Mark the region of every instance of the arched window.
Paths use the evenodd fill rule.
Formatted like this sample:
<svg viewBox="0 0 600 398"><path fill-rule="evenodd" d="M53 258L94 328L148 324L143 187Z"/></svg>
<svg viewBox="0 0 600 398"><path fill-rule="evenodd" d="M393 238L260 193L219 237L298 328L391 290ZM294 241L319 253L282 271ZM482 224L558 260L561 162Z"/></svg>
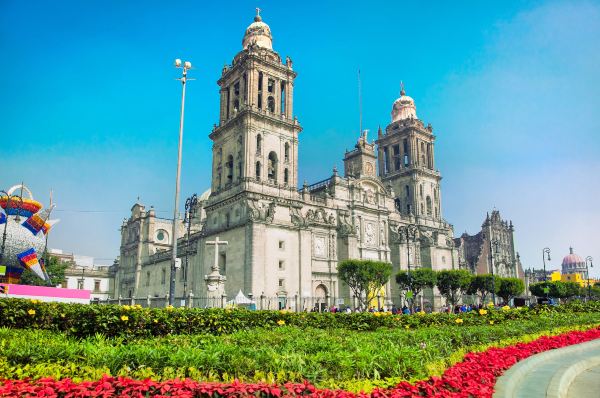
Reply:
<svg viewBox="0 0 600 398"><path fill-rule="evenodd" d="M260 181L261 179L261 165L260 161L257 161L256 164L255 168L255 172L256 180Z"/></svg>
<svg viewBox="0 0 600 398"><path fill-rule="evenodd" d="M289 143L286 142L284 146L284 160L285 162L289 162Z"/></svg>
<svg viewBox="0 0 600 398"><path fill-rule="evenodd" d="M273 151L269 153L268 160L268 180L272 182L277 182L277 171L278 163L277 154Z"/></svg>
<svg viewBox="0 0 600 398"><path fill-rule="evenodd" d="M423 186L424 185L420 184L419 189L419 193L421 198L423 198Z"/></svg>
<svg viewBox="0 0 600 398"><path fill-rule="evenodd" d="M280 99L281 103L280 104L280 108L281 114L285 114L285 107L286 103L285 99L286 95L286 89L285 82L281 82L281 95Z"/></svg>
<svg viewBox="0 0 600 398"><path fill-rule="evenodd" d="M286 167L284 170L284 184L287 185L289 184L289 171Z"/></svg>
<svg viewBox="0 0 600 398"><path fill-rule="evenodd" d="M227 172L227 184L231 184L233 180L233 157L234 156L230 155L228 156L228 160L226 164Z"/></svg>
<svg viewBox="0 0 600 398"><path fill-rule="evenodd" d="M234 101L234 114L238 112L239 110L239 99L236 98Z"/></svg>
<svg viewBox="0 0 600 398"><path fill-rule="evenodd" d="M257 154L261 154L262 148L262 137L259 133L256 138L256 152Z"/></svg>
<svg viewBox="0 0 600 398"><path fill-rule="evenodd" d="M273 113L275 112L275 101L273 96L269 96L268 99L268 110Z"/></svg>
<svg viewBox="0 0 600 398"><path fill-rule="evenodd" d="M432 215L432 201L430 196L427 196L426 199L427 211L427 215L430 216Z"/></svg>
<svg viewBox="0 0 600 398"><path fill-rule="evenodd" d="M262 109L262 95L263 77L263 73L261 72L259 72L258 83L258 98L257 105L258 109Z"/></svg>
<svg viewBox="0 0 600 398"><path fill-rule="evenodd" d="M405 195L408 199L410 196L410 190L409 185L405 185Z"/></svg>
<svg viewBox="0 0 600 398"><path fill-rule="evenodd" d="M242 162L240 161L238 161L238 179L239 181L242 177Z"/></svg>
<svg viewBox="0 0 600 398"><path fill-rule="evenodd" d="M424 215L425 214L424 211L424 206L422 202L420 205L420 215Z"/></svg>

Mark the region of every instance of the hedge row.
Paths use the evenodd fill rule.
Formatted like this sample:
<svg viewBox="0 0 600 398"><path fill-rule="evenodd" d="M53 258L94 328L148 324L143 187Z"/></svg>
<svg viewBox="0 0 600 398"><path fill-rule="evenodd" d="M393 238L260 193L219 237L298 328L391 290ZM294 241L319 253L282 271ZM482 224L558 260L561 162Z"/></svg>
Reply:
<svg viewBox="0 0 600 398"><path fill-rule="evenodd" d="M168 396L214 398L229 396L236 397L302 397L306 396L328 398L437 397L441 398L458 397L469 397L492 398L497 377L517 362L537 353L589 341L600 337L600 330L595 329L584 332L574 332L552 337L543 337L526 344L521 343L503 348L492 348L484 352L467 354L463 361L446 370L443 375L411 384L404 381L388 389L378 388L369 393L360 392L355 394L348 391L340 390L319 389L309 383L287 383L283 384L265 383L241 383L236 381L227 384L198 382L190 379L182 380L178 379L162 382L157 382L150 379L136 380L125 377L114 378L106 377L94 382L74 383L71 379L7 380L0 385L0 395L4 397L36 396L41 397L164 397Z"/></svg>
<svg viewBox="0 0 600 398"><path fill-rule="evenodd" d="M369 390L375 387L389 387L406 380L414 381L442 374L445 369L460 360L469 352L486 350L490 345L504 346L537 338L542 334L553 334L596 326L600 323L600 314L553 314L545 314L532 321L508 321L500 325L445 327L431 327L414 330L398 329L381 329L372 332L286 327L271 330L257 329L218 336L204 334L141 338L131 341L120 338L106 338L98 335L84 339L69 337L62 333L47 331L0 328L0 377L14 379L51 377L56 379L69 378L75 381L98 380L103 374L161 381L166 381L177 378L219 382L260 382L277 383L309 381L318 387L339 388L352 391Z"/></svg>
<svg viewBox="0 0 600 398"><path fill-rule="evenodd" d="M445 326L497 324L509 320L533 320L539 313L549 313L564 314L582 312L600 312L600 302L583 303L579 302L558 306L542 306L531 309L526 308L514 309L489 309L456 315L441 313L406 315L392 315L388 313L299 313L280 311L258 311L219 309L198 309L176 308L150 309L133 306L64 304L60 303L45 303L33 300L13 299L0 299L0 327L41 329L64 332L69 335L81 338L94 335L98 333L108 337L138 337L161 336L172 334L190 334L203 333L217 335L258 328L275 328L288 325L321 329L338 328L353 330L375 330L382 327L391 328L417 328L431 326Z"/></svg>

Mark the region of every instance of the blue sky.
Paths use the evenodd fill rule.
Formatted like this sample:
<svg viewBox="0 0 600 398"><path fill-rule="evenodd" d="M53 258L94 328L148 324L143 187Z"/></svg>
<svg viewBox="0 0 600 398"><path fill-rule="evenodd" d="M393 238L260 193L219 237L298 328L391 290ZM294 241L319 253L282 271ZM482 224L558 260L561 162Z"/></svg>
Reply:
<svg viewBox="0 0 600 398"><path fill-rule="evenodd" d="M146 206L154 205L161 216L169 217L172 208L179 116L180 85L172 61L177 57L194 63L187 95L183 158L182 197L202 192L209 186L211 145L207 135L218 118L218 80L221 68L240 50L243 34L258 5L274 36L274 48L283 56L290 55L299 74L295 85L295 112L304 129L300 136L300 180L316 181L330 176L333 165L340 167L344 150L354 145L358 132L357 69L362 69L363 126L373 132L389 123L391 107L403 79L408 94L416 100L418 117L433 125L437 138L436 163L443 176L442 200L444 217L455 226L455 234L478 232L486 212L495 207L516 225L516 242L525 267L541 267L541 249L550 246L556 268L571 244L581 256L593 255L600 267L598 195L600 191L600 111L600 3L586 1L436 2L237 1L223 8L219 2L97 1L28 2L5 0L0 2L0 126L2 132L0 186L6 188L23 180L44 203L51 188L58 206L54 216L62 218L51 236L50 246L103 259L99 262L110 263L120 248L119 225L139 195Z"/></svg>

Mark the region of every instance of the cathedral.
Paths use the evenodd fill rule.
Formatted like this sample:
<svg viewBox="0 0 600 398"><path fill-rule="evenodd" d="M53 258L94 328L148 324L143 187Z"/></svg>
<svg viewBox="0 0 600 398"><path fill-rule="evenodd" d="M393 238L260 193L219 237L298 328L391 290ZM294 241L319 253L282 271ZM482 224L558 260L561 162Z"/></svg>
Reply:
<svg viewBox="0 0 600 398"><path fill-rule="evenodd" d="M115 281L115 297L163 297L168 293L172 239L178 239L178 256L183 260L176 276L176 297L187 297L192 293L196 299L218 294L231 299L241 291L260 308L311 308L315 305L355 304L348 288L337 276L337 264L346 259L374 259L393 263L393 272L425 266L437 270L471 267L458 257L463 247L454 240L453 226L443 219L440 183L441 174L435 167L435 137L432 126L418 119L415 101L404 92L392 105L390 122L383 131L380 127L375 142L369 142L366 131L359 135L353 150L345 152L343 174L334 169L330 177L322 181L299 185L298 176L301 125L294 113L295 70L289 56L284 61L274 49L271 31L259 14L244 33L241 51L222 69L218 84L220 88L220 116L209 136L213 143L211 188L201 195L187 222L178 222L178 237L171 236L172 221L157 217L153 208L147 209L139 201L133 206L130 217L123 222L120 255ZM400 293L393 277L381 295L386 305L400 304ZM439 297L429 290L421 299L431 307L439 306ZM407 226L417 231L413 236L401 232Z"/></svg>

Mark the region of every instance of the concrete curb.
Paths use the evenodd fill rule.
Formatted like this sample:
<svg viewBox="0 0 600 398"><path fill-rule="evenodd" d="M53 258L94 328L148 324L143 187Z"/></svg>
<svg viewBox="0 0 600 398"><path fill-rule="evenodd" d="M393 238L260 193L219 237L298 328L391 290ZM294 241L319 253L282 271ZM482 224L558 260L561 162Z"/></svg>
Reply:
<svg viewBox="0 0 600 398"><path fill-rule="evenodd" d="M551 381L544 390L547 397L552 383L557 383L555 388L567 388L577 375L589 368L594 366L600 364L600 356L594 356L588 360L592 363L587 365L588 359L582 360L579 358L576 363L568 363L568 361L578 354L594 349L600 349L600 339L571 346L540 353L515 364L497 380L495 387L494 398L517 398L517 389L523 380L532 370L537 370L545 363L564 359L565 365L553 375ZM562 370L567 371L572 367L573 369L563 378ZM577 364L581 362L585 362L583 369ZM564 395L555 395L552 397L564 397ZM596 358L599 362L595 362Z"/></svg>
<svg viewBox="0 0 600 398"><path fill-rule="evenodd" d="M551 398L566 398L568 394L569 388L577 376L587 370L600 364L600 356L595 356L588 359L569 365L561 367L553 377L547 389L546 397Z"/></svg>

